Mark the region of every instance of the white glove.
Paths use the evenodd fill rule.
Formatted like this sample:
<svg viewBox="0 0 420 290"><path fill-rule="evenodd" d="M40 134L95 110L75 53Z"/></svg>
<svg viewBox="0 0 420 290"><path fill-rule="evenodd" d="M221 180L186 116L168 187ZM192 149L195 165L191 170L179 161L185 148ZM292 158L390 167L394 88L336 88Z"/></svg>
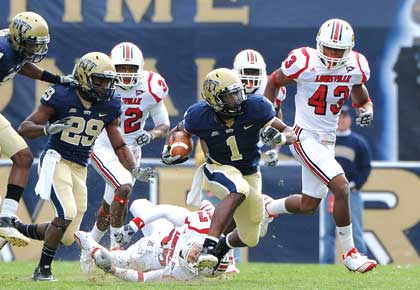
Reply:
<svg viewBox="0 0 420 290"><path fill-rule="evenodd" d="M265 165L270 166L274 166L277 164L278 160L278 153L276 149L273 149L263 152L262 157L263 160Z"/></svg>
<svg viewBox="0 0 420 290"><path fill-rule="evenodd" d="M171 156L171 146L169 145L164 145L164 149L161 154L161 159L163 163L169 165L173 165L177 164L182 163L188 160L189 157L188 156L183 158L179 155L173 156Z"/></svg>
<svg viewBox="0 0 420 290"><path fill-rule="evenodd" d="M62 76L60 76L60 84L66 85L67 84L73 84L78 85L78 81L76 80L72 74L68 75Z"/></svg>
<svg viewBox="0 0 420 290"><path fill-rule="evenodd" d="M143 146L149 143L153 140L153 137L151 133L145 130L140 130L138 134L137 133L136 141L138 145L142 147Z"/></svg>
<svg viewBox="0 0 420 290"><path fill-rule="evenodd" d="M51 135L59 133L68 128L72 127L71 117L67 117L62 119L61 119L54 122L55 123L48 124L48 125L44 127L44 134L47 135Z"/></svg>
<svg viewBox="0 0 420 290"><path fill-rule="evenodd" d="M147 182L151 181L151 179L156 177L157 175L157 171L149 167L145 168L143 168L137 167L132 170L131 173L134 178L140 181Z"/></svg>
<svg viewBox="0 0 420 290"><path fill-rule="evenodd" d="M125 225L124 226L122 231L115 233L114 234L115 240L122 248L126 248L127 244L128 245L132 238L134 234L138 231L138 227L133 223L135 222L130 221L130 223Z"/></svg>
<svg viewBox="0 0 420 290"><path fill-rule="evenodd" d="M361 108L358 110L360 111L359 115L356 119L356 124L357 124L362 127L366 127L370 125L372 123L373 119L373 113L374 112L370 111L365 110L367 109Z"/></svg>
<svg viewBox="0 0 420 290"><path fill-rule="evenodd" d="M112 270L112 257L111 253L107 250L103 248L100 248L99 250L95 252L93 257L96 265L105 272L109 274Z"/></svg>
<svg viewBox="0 0 420 290"><path fill-rule="evenodd" d="M280 132L275 128L270 126L268 126L262 130L260 134L260 137L263 143L267 145L269 145L272 143L283 145L286 141L286 135Z"/></svg>

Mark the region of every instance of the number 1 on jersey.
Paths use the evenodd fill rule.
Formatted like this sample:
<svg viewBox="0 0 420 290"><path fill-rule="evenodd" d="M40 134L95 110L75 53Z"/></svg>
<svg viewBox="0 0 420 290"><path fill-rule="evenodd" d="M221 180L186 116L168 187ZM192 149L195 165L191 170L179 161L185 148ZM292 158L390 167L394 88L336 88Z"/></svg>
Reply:
<svg viewBox="0 0 420 290"><path fill-rule="evenodd" d="M241 153L239 152L239 148L238 148L235 136L231 136L226 139L226 142L229 147L231 151L231 161L237 161L243 159L243 157Z"/></svg>

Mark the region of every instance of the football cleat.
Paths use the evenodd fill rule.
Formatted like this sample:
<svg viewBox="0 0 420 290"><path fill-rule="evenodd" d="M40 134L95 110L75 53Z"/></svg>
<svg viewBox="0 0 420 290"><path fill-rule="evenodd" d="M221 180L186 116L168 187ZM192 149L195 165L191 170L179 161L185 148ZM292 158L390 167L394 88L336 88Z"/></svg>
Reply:
<svg viewBox="0 0 420 290"><path fill-rule="evenodd" d="M37 281L47 281L51 282L58 281L53 277L50 266L49 268L37 266L33 274L32 279L32 280Z"/></svg>
<svg viewBox="0 0 420 290"><path fill-rule="evenodd" d="M81 272L87 274L92 272L93 268L93 260L90 254L87 250L82 249L81 251L80 260L80 266Z"/></svg>
<svg viewBox="0 0 420 290"><path fill-rule="evenodd" d="M349 271L364 273L365 273L371 270L377 266L377 262L358 252L357 248L353 248L345 255L343 255L343 260L344 264Z"/></svg>
<svg viewBox="0 0 420 290"><path fill-rule="evenodd" d="M218 264L219 263L219 259L214 255L210 253L202 252L198 258L197 260L196 267L199 273L207 277L208 277L212 276L215 268Z"/></svg>
<svg viewBox="0 0 420 290"><path fill-rule="evenodd" d="M13 246L23 247L28 245L30 241L29 238L28 238L18 231L14 226L12 222L12 218L11 217L3 216L5 217L0 217L0 237L3 238Z"/></svg>
<svg viewBox="0 0 420 290"><path fill-rule="evenodd" d="M226 269L226 273L232 274L236 274L241 272L240 271L236 266L235 259L233 255L229 254L228 253L228 258L229 262L228 267Z"/></svg>
<svg viewBox="0 0 420 290"><path fill-rule="evenodd" d="M273 200L270 196L263 194L264 201L263 199L264 207L264 216L261 222L260 227L260 232L259 236L263 238L266 234L268 229L269 222L270 224L273 220L275 216L276 217L279 215L272 215L268 213L267 209L267 205L273 201Z"/></svg>

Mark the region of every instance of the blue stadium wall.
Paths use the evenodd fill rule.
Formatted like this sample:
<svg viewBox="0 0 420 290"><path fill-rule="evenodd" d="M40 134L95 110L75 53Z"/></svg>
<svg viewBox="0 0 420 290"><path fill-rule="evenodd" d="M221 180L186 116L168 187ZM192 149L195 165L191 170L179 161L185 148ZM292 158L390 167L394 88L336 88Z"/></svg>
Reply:
<svg viewBox="0 0 420 290"><path fill-rule="evenodd" d="M367 56L372 72L368 87L375 105L375 124L367 129L353 128L370 141L374 160L420 160L420 154L417 147L420 142L420 130L414 126L420 106L419 89L416 76L419 67L414 65L418 59L416 42L406 22L415 23L417 18L412 15L414 1L390 0L355 1L340 2L329 0L295 2L274 0L255 1L181 0L150 0L146 1L122 0L92 1L72 0L12 0L0 2L0 28L7 27L9 18L20 11L31 10L40 13L49 23L51 35L50 51L40 66L61 74L70 73L77 58L90 51L102 51L108 53L114 45L122 41L130 41L139 45L146 57L146 69L157 71L165 77L170 88L170 97L166 101L173 125L181 120L185 109L198 99L201 80L207 72L215 67L231 67L234 55L244 48L257 49L265 56L269 73L278 66L291 49L304 46L315 46L315 37L320 24L331 17L343 18L351 23L356 33L356 50ZM383 262L419 263L419 209L412 209L410 202L399 203L393 207L382 201L366 205L374 207L367 214L367 228L372 228L371 235L384 250ZM248 252L250 261L318 262L318 217L286 216L278 219L272 224L271 231L258 247ZM14 80L0 87L0 109L15 127L36 108L46 84L17 76ZM192 177L193 168L183 167L179 169L160 168L159 186L156 190L160 201L181 204ZM276 197L300 191L300 169L296 167L262 168L264 179L264 192ZM37 176L34 168L18 215L28 222L48 221L51 217L51 210L34 196L33 191ZM103 185L95 171L89 170L89 207L81 228L88 229L92 224L102 196ZM419 198L413 190L417 186L419 169L402 169L404 178L410 178L403 195ZM283 109L286 122L293 124L295 88L290 87ZM40 243L34 242L30 249L10 252L18 259L38 259ZM388 181L396 171L388 168L387 173L374 182L373 191L395 192L394 186L382 187L382 181ZM157 158L161 152L162 142L143 148L145 158ZM59 259L77 259L76 247L60 248ZM137 184L133 197L149 196L150 188L144 184ZM46 138L28 142L34 153L38 157ZM7 167L0 169L0 190L4 196ZM390 235L380 224L375 224L378 216L380 222L396 223ZM185 175L181 185L174 186L170 176L178 178L185 169ZM409 211L416 212L413 218Z"/></svg>
<svg viewBox="0 0 420 290"><path fill-rule="evenodd" d="M399 43L403 36L411 38L399 19L411 20L412 0L367 1L359 0L340 2L329 0L294 2L271 0L258 1L247 0L230 1L224 0L153 0L144 1L122 0L92 1L72 0L12 0L0 2L0 27L6 27L10 17L23 10L32 10L43 15L50 25L51 41L48 57L40 64L54 71L66 74L71 72L76 59L89 51L102 51L108 53L114 45L122 41L130 41L139 45L146 58L146 68L157 70L165 77L170 88L169 106L172 124L178 122L188 106L197 100L200 82L204 75L214 67L231 67L235 54L244 48L255 48L265 56L269 73L278 67L290 50L304 46L315 46L315 37L320 24L331 17L343 18L353 25L356 37L355 49L367 56L372 72L368 87L375 105L375 124L367 130L355 129L368 139L373 148L374 160L398 160L398 145L404 149L404 158L420 160L419 152L408 141L397 145L398 133L406 140L420 135L414 127L412 134L404 135L406 130L398 130L398 114L396 96L391 94L398 88L395 80L394 65L399 63L400 81L406 74L415 75L418 67L407 67L404 62L415 64L416 55L413 51L403 53L398 63ZM0 109L15 127L37 106L41 94L46 85L18 76L13 82L0 88ZM420 107L416 78L407 79L412 86L399 82L405 99L414 100L403 107L404 121L413 121L410 117L412 111ZM293 124L295 88L290 87L283 109L286 121ZM160 150L160 146L146 148L144 155L148 157L156 156ZM37 155L45 140L40 139L29 144ZM408 11L403 16L401 11Z"/></svg>

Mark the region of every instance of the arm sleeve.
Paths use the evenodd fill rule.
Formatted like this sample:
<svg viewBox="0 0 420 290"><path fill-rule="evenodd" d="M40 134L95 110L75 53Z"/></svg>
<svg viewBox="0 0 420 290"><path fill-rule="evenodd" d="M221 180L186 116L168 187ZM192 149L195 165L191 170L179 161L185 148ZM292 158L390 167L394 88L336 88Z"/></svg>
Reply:
<svg viewBox="0 0 420 290"><path fill-rule="evenodd" d="M197 126L195 120L194 115L190 107L186 112L184 115L184 127L186 131L190 134L195 135L197 135L197 129L196 131Z"/></svg>
<svg viewBox="0 0 420 290"><path fill-rule="evenodd" d="M356 187L357 189L361 189L367 180L369 175L371 171L371 153L370 153L368 145L366 141L360 138L359 143L359 148L357 152L357 158L356 158L358 173L357 177L355 179Z"/></svg>
<svg viewBox="0 0 420 290"><path fill-rule="evenodd" d="M150 112L152 119L155 125L155 126L162 125L170 125L169 116L167 109L163 102L160 102L156 104Z"/></svg>

